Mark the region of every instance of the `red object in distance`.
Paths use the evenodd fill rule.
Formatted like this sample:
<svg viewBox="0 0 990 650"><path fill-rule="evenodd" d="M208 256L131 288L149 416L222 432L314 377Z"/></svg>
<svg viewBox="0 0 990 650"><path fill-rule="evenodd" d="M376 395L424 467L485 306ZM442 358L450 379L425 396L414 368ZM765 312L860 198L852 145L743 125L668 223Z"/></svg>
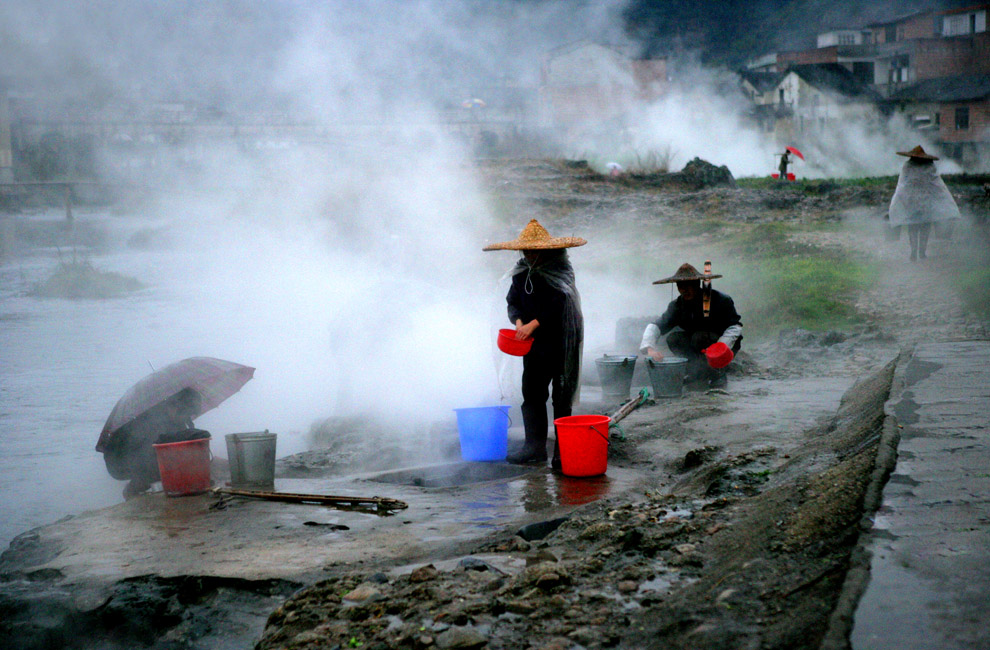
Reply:
<svg viewBox="0 0 990 650"><path fill-rule="evenodd" d="M791 146L786 146L786 150L792 153L798 157L803 160L805 160L805 158L803 154L795 147Z"/></svg>

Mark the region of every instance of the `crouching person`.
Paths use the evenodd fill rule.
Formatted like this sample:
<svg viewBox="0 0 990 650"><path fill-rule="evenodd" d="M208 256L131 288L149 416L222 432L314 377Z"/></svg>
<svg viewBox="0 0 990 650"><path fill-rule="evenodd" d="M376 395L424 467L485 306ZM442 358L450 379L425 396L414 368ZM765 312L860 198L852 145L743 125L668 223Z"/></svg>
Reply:
<svg viewBox="0 0 990 650"><path fill-rule="evenodd" d="M742 338L742 322L730 296L710 288L710 281L722 275L712 275L708 268L703 274L690 264L686 263L680 266L674 275L654 282L653 284L676 283L679 296L669 304L666 310L660 318L646 327L640 346L640 352L659 362L664 358L658 341L665 336L667 345L671 352L688 360L688 376L690 380L706 380L711 388L725 387L727 383L725 368L714 369L709 366L704 351L710 346L721 341L734 353L739 350Z"/></svg>

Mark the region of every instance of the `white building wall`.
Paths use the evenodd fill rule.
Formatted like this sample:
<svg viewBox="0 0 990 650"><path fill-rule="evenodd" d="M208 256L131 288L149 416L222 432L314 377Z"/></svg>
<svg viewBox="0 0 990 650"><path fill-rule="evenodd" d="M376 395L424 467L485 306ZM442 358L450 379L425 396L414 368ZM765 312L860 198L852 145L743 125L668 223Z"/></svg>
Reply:
<svg viewBox="0 0 990 650"><path fill-rule="evenodd" d="M592 43L557 56L550 60L547 66L547 82L552 85L580 86L585 85L618 85L631 87L635 85L631 61L613 50Z"/></svg>
<svg viewBox="0 0 990 650"><path fill-rule="evenodd" d="M947 37L954 36L968 35L972 33L986 32L986 9L982 9L972 11L943 16L942 35Z"/></svg>
<svg viewBox="0 0 990 650"><path fill-rule="evenodd" d="M817 47L822 48L840 45L859 45L863 43L863 32L855 30L837 30L817 35Z"/></svg>

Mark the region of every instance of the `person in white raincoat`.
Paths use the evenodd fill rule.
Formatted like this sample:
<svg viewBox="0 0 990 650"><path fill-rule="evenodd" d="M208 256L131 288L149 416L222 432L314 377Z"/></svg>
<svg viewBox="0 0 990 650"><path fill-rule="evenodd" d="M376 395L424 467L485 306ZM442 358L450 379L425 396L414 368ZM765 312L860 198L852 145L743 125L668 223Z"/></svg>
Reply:
<svg viewBox="0 0 990 650"><path fill-rule="evenodd" d="M889 214L890 226L895 227L906 225L908 232L911 249L910 260L925 259L928 239L934 222L946 221L960 217L959 210L952 196L935 168L934 162L938 157L928 154L920 145L909 151L896 154L908 157L901 170L895 192L890 203Z"/></svg>

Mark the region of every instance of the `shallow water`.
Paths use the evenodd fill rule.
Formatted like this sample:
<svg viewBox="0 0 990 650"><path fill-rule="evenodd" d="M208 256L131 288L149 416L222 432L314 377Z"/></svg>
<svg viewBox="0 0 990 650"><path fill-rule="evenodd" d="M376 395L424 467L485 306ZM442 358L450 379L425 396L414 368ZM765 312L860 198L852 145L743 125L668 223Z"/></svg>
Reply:
<svg viewBox="0 0 990 650"><path fill-rule="evenodd" d="M107 415L127 388L151 370L189 356L215 356L257 367L256 378L220 407L198 419L196 425L213 433L212 452L226 457L222 434L269 429L278 434L278 455L302 451L303 434L314 417L328 415L330 386L321 386L322 370L306 370L290 380L292 370L324 353L317 318L295 319L295 338L287 341L284 322L257 317L258 304L238 288L233 277L226 290L218 289L216 270L203 262L202 252L120 250L109 253L79 252L99 270L114 271L138 278L147 288L123 298L107 300L38 299L26 293L55 269L59 251L38 249L25 256L0 258L0 550L20 533L69 515L119 502L124 483L109 478L95 444ZM76 219L118 231L140 227L138 219L76 212ZM314 387L303 397L293 398L302 376ZM213 274L211 282L197 282L196 268ZM55 215L35 215L15 218L49 219Z"/></svg>

